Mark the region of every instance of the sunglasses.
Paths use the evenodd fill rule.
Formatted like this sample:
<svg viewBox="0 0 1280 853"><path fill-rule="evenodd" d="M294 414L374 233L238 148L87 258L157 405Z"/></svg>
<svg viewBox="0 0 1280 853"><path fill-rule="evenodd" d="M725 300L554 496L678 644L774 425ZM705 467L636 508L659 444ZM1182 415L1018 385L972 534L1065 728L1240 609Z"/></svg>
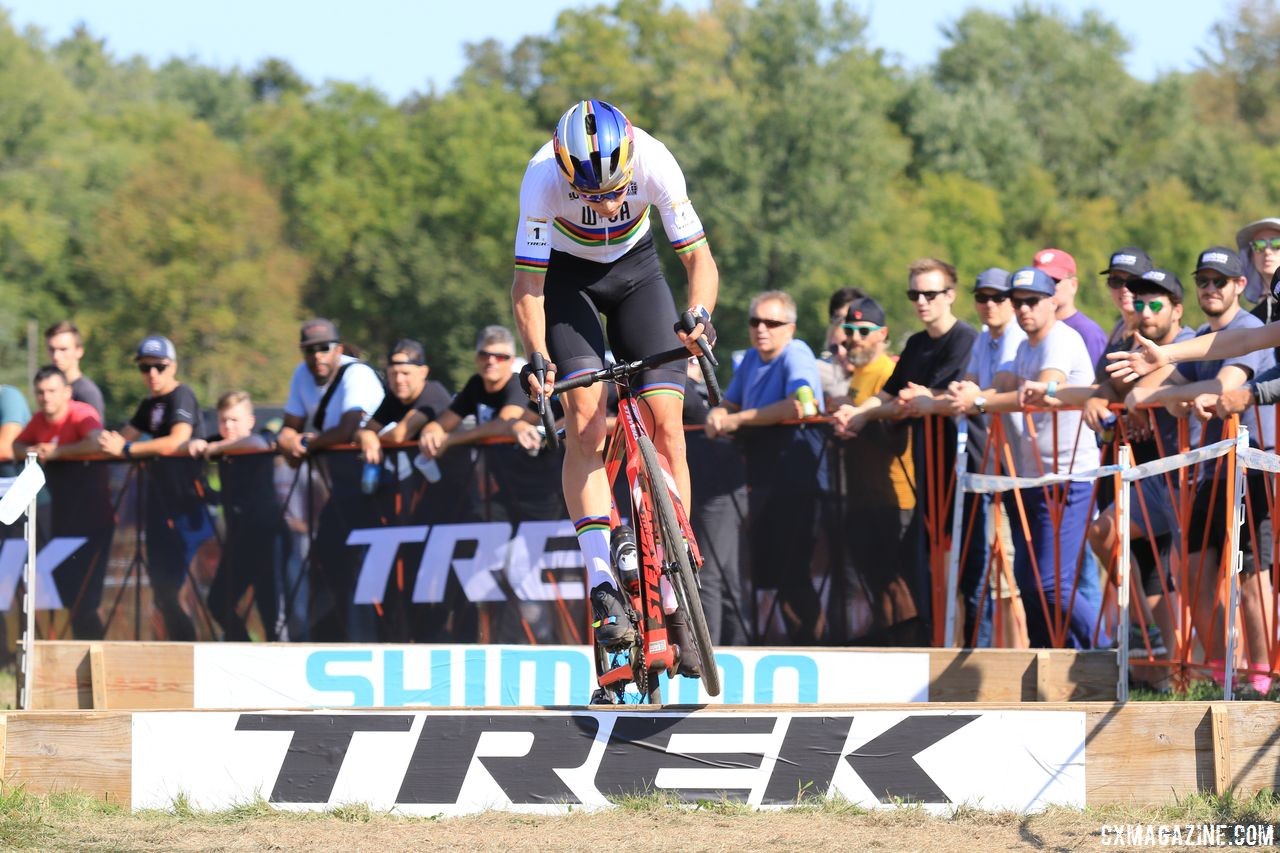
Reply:
<svg viewBox="0 0 1280 853"><path fill-rule="evenodd" d="M1011 297L1007 294L1003 293L989 294L982 293L974 295L974 300L976 304L987 304L989 303L1002 304Z"/></svg>
<svg viewBox="0 0 1280 853"><path fill-rule="evenodd" d="M324 354L331 352L336 345L333 341L328 343L307 345L302 347L302 351L307 355Z"/></svg>
<svg viewBox="0 0 1280 853"><path fill-rule="evenodd" d="M1111 275L1107 277L1106 282L1107 286L1112 289L1119 289L1127 287L1130 282L1134 280L1134 278Z"/></svg>
<svg viewBox="0 0 1280 853"><path fill-rule="evenodd" d="M844 331L857 334L860 336L865 337L885 327L882 325L858 325L845 323L841 327Z"/></svg>
<svg viewBox="0 0 1280 853"><path fill-rule="evenodd" d="M1194 279L1197 288L1202 289L1214 288L1220 290L1224 288L1228 280L1223 277L1196 276Z"/></svg>
<svg viewBox="0 0 1280 853"><path fill-rule="evenodd" d="M775 329L790 324L791 321L787 321L763 318L754 316L749 318L748 325L753 329L763 325L770 329Z"/></svg>
<svg viewBox="0 0 1280 853"><path fill-rule="evenodd" d="M510 361L514 356L510 354L482 350L476 352L477 359L486 360L492 359L501 362Z"/></svg>
<svg viewBox="0 0 1280 853"><path fill-rule="evenodd" d="M141 374L148 375L153 372L162 373L167 370L172 362L166 362L162 363L141 363L137 364L137 369Z"/></svg>
<svg viewBox="0 0 1280 853"><path fill-rule="evenodd" d="M1257 252L1261 252L1267 249L1280 250L1280 237L1267 239L1257 239L1250 242L1249 244L1252 250Z"/></svg>
<svg viewBox="0 0 1280 853"><path fill-rule="evenodd" d="M928 302L932 302L941 295L952 289L946 288L941 290L926 290L908 289L906 293L908 300L915 303L923 296Z"/></svg>
<svg viewBox="0 0 1280 853"><path fill-rule="evenodd" d="M1015 310L1024 307L1034 309L1047 297L1043 296L1017 297L1010 296L1010 300Z"/></svg>
<svg viewBox="0 0 1280 853"><path fill-rule="evenodd" d="M1161 312L1165 304L1164 300L1156 299L1150 300L1134 299L1133 304L1134 312L1141 313L1148 307L1154 315Z"/></svg>

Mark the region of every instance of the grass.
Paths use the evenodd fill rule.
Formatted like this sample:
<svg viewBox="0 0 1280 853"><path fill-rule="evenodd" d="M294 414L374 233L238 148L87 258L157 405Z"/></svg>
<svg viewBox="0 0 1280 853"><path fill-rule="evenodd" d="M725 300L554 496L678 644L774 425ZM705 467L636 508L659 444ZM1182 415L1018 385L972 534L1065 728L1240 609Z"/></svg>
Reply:
<svg viewBox="0 0 1280 853"><path fill-rule="evenodd" d="M1197 681L1192 683L1183 691L1164 692L1145 687L1130 687L1130 701L1221 701L1224 688L1209 681ZM1241 700L1280 700L1280 682L1274 685L1269 693L1265 697L1247 686L1235 685L1234 698Z"/></svg>

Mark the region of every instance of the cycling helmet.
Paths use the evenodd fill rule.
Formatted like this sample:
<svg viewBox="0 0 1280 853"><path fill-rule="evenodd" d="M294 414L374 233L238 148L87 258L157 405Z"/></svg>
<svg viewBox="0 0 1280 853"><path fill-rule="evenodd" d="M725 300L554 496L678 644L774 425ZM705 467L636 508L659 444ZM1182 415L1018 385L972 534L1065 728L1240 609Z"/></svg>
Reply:
<svg viewBox="0 0 1280 853"><path fill-rule="evenodd" d="M577 190L587 193L610 192L630 182L633 170L634 132L631 123L621 111L607 102L593 99L578 102L566 111L557 124L553 139L553 147L557 164L566 178Z"/></svg>

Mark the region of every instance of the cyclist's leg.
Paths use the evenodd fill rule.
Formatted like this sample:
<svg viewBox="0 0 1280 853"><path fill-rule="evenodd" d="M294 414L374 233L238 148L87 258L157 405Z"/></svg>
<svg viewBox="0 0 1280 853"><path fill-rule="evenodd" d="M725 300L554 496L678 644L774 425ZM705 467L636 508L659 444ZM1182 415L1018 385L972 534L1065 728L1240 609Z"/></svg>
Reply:
<svg viewBox="0 0 1280 853"><path fill-rule="evenodd" d="M598 641L606 646L629 642L633 634L612 568L609 550L610 492L601 454L606 436L605 411L605 386L599 385L568 391L561 397L565 412L565 458L562 470L562 487L587 570ZM603 366L604 337L597 309L585 289L608 275L609 267L553 252L545 289L544 309L546 316L548 350L562 380Z"/></svg>

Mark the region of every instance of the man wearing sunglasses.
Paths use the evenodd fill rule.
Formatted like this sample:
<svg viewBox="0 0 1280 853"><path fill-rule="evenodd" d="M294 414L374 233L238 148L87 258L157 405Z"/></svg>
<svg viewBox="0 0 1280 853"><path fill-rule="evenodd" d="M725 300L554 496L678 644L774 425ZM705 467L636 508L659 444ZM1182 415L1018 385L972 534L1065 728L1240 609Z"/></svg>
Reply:
<svg viewBox="0 0 1280 853"><path fill-rule="evenodd" d="M359 427L380 407L385 395L381 380L370 366L347 354L335 323L325 318L315 318L301 324L299 343L304 360L294 370L284 410L284 422L277 441L279 451L294 468L308 462L325 467L331 492L316 521L316 536L307 556L311 578L288 583L287 601L291 606L290 622L299 620L307 592L314 594L315 602L305 604L307 616L314 621L309 638L319 641L372 641L377 635L375 612L370 604L354 604L355 558L359 550L347 547L346 540L357 521L351 508L364 506L360 489L361 457L351 452L316 453L324 449L354 443ZM337 602L326 613L313 606L330 596Z"/></svg>
<svg viewBox="0 0 1280 853"><path fill-rule="evenodd" d="M1150 257L1143 249L1133 246L1127 246L1116 250L1109 257L1108 267L1098 273L1105 276L1109 295L1120 316L1107 339L1108 348L1113 348L1131 340L1131 336L1138 319L1133 310L1133 297L1128 285L1142 277L1153 266ZM1128 349L1127 342L1124 348Z"/></svg>
<svg viewBox="0 0 1280 853"><path fill-rule="evenodd" d="M1225 622L1217 607L1220 560L1231 506L1225 467L1211 462L1200 465L1190 523L1192 553L1188 565L1194 623L1216 678L1221 680L1225 650ZM1276 366L1274 353L1269 347L1216 361L1187 361L1165 375L1163 371L1150 373L1129 393L1129 405L1165 405L1173 415L1194 414L1204 422L1202 443L1210 444L1222 439L1223 421L1217 417L1219 402ZM1241 530L1241 549L1252 556L1244 561L1241 594L1248 659L1262 669L1251 675L1255 688L1270 687L1266 625L1272 625L1270 572L1273 546L1264 475L1252 471L1246 478L1250 525ZM1213 246L1199 254L1195 273L1198 301L1208 321L1199 328L1195 339L1159 347L1147 338L1140 338L1145 353L1150 348L1169 351L1192 349L1209 337L1240 336L1265 327L1256 317L1242 310L1238 301L1248 283L1238 254L1225 246ZM1249 427L1251 446L1274 451L1274 406L1262 405L1241 412L1241 423Z"/></svg>
<svg viewBox="0 0 1280 853"><path fill-rule="evenodd" d="M188 536L193 538L206 522L203 505L195 485L202 473L199 464L188 457L150 466L144 474L146 503L144 512L146 563L154 602L163 617L167 640L190 641L196 639L193 622L179 602L179 592L188 576ZM99 449L108 456L129 460L175 454L194 434L203 434L201 411L193 390L178 381L176 347L167 337L151 334L139 344L134 360L149 394L139 405L132 419L119 431L105 431L99 434Z"/></svg>
<svg viewBox="0 0 1280 853"><path fill-rule="evenodd" d="M610 347L619 360L637 359L684 345L697 354L696 339L704 334L715 341L710 319L718 293L718 272L698 216L688 196L683 172L668 149L607 102L595 99L576 102L560 118L553 136L529 162L521 187L512 297L517 326L526 355L549 354L551 362L544 389L536 389L531 375L526 381L532 397L548 392L556 377L568 378L603 367L606 346L601 314L606 320ZM565 413L564 495L586 563L596 620L602 622L595 639L607 647L630 642L630 630L611 564L609 541L610 493L602 456L606 433L606 383L562 394ZM667 459L681 497L688 507L691 499L682 420L685 369L682 361L645 371L636 387L658 451ZM650 229L649 206L653 206L690 282L687 309L698 321L691 336L677 330L677 306L661 269ZM678 616L672 629L684 630Z"/></svg>
<svg viewBox="0 0 1280 853"><path fill-rule="evenodd" d="M1252 313L1266 324L1280 317L1280 303L1269 287L1271 281L1280 265L1280 218L1268 217L1249 223L1236 234L1236 241L1247 283L1243 296L1248 301L1257 303Z"/></svg>

